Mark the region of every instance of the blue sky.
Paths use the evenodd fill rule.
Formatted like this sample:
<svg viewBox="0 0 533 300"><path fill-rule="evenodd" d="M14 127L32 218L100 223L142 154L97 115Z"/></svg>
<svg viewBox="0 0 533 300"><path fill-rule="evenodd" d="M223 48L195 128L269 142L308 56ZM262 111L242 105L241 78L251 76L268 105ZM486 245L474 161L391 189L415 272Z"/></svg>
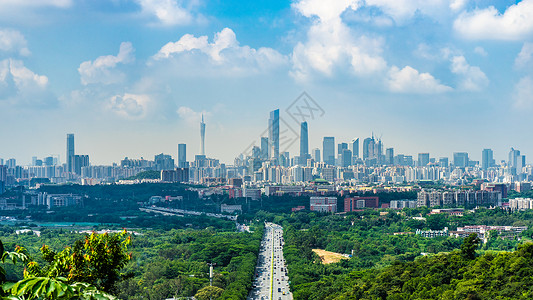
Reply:
<svg viewBox="0 0 533 300"><path fill-rule="evenodd" d="M451 156L454 151L468 151L473 159L480 159L482 148L493 148L497 160L505 159L511 146L533 156L530 117L533 112L533 0L512 1L440 0L297 0L293 1L119 0L100 1L86 0L0 0L0 155L4 159L13 157L23 164L30 162L32 156L64 155L66 133L76 134L76 153L90 154L93 165L117 162L125 156L151 158L161 152L176 155L176 143L187 143L189 160L199 151L199 120L203 112L207 125L206 153L228 163L258 138L266 128L269 110L280 108L281 117L290 120L285 110L304 90L325 110L323 116L309 120L310 148L321 147L323 136L336 136L336 142L347 142L356 136L362 139L374 133L382 137L385 147L394 147L396 153L412 154L429 151L432 157ZM296 155L298 146L285 149Z"/></svg>

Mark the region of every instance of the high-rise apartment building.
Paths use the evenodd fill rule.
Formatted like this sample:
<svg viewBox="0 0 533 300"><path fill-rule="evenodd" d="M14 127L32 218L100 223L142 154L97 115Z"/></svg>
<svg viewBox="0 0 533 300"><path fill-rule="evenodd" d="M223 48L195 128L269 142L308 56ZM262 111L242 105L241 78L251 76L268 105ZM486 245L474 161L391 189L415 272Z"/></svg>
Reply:
<svg viewBox="0 0 533 300"><path fill-rule="evenodd" d="M72 162L73 164L73 158L75 154L74 135L75 134L67 134L66 154L67 172L71 172L72 173L74 172Z"/></svg>
<svg viewBox="0 0 533 300"><path fill-rule="evenodd" d="M375 142L374 138L367 138L363 140L363 159L373 158L374 156L374 150Z"/></svg>
<svg viewBox="0 0 533 300"><path fill-rule="evenodd" d="M270 116L268 126L269 124L269 140L271 148L270 154L270 158L277 160L279 159L279 134L280 130L279 125L279 109L270 112Z"/></svg>
<svg viewBox="0 0 533 300"><path fill-rule="evenodd" d="M186 144L178 144L178 167L181 168L187 168L188 166L188 164L186 156Z"/></svg>
<svg viewBox="0 0 533 300"><path fill-rule="evenodd" d="M329 165L334 166L335 164L335 138L333 137L324 137L323 140L323 161Z"/></svg>

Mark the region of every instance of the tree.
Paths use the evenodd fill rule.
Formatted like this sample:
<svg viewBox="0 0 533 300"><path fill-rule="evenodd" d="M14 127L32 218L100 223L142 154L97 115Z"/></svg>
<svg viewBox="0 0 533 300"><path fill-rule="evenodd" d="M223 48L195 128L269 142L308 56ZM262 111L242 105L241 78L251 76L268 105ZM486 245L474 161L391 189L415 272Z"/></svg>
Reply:
<svg viewBox="0 0 533 300"><path fill-rule="evenodd" d="M211 300L216 299L221 296L224 291L223 289L215 286L207 286L197 291L194 297L199 300Z"/></svg>
<svg viewBox="0 0 533 300"><path fill-rule="evenodd" d="M441 230L445 228L448 224L445 215L441 214L432 214L434 215L429 215L426 219L426 220L428 227L432 230Z"/></svg>
<svg viewBox="0 0 533 300"><path fill-rule="evenodd" d="M474 259L476 255L475 250L478 248L480 241L476 233L472 233L467 237L465 238L462 245L461 246L461 252L462 256L468 259Z"/></svg>
<svg viewBox="0 0 533 300"><path fill-rule="evenodd" d="M68 247L58 253L51 250L45 244L41 249L42 257L49 264L41 268L36 262L32 261L27 264L25 277L31 276L36 277L64 277L70 282L84 282L95 286L107 292L111 291L115 284L121 277L120 271L131 258L127 251L127 247L131 242L131 236L127 235L126 230L118 234L97 234L93 232L91 235L86 235L85 240L79 240L74 243L73 247Z"/></svg>

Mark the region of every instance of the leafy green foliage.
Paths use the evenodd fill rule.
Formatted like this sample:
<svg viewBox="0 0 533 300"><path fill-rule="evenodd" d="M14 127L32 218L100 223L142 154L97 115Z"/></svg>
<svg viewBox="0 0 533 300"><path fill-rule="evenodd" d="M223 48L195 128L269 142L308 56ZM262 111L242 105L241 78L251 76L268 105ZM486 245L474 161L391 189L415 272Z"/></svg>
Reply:
<svg viewBox="0 0 533 300"><path fill-rule="evenodd" d="M221 296L224 291L224 290L218 287L214 286L206 286L198 291L194 296L196 299L201 300L206 300L217 299Z"/></svg>

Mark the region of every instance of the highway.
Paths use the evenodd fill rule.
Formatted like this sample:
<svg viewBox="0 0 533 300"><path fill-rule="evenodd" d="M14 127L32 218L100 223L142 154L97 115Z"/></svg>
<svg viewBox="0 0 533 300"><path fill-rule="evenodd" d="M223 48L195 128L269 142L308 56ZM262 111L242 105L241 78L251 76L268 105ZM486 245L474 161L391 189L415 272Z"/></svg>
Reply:
<svg viewBox="0 0 533 300"><path fill-rule="evenodd" d="M254 287L247 298L250 300L254 299L261 300L292 300L292 294L289 289L288 278L285 263L283 256L283 230L281 226L271 223L266 223L265 230L260 250L255 274Z"/></svg>

